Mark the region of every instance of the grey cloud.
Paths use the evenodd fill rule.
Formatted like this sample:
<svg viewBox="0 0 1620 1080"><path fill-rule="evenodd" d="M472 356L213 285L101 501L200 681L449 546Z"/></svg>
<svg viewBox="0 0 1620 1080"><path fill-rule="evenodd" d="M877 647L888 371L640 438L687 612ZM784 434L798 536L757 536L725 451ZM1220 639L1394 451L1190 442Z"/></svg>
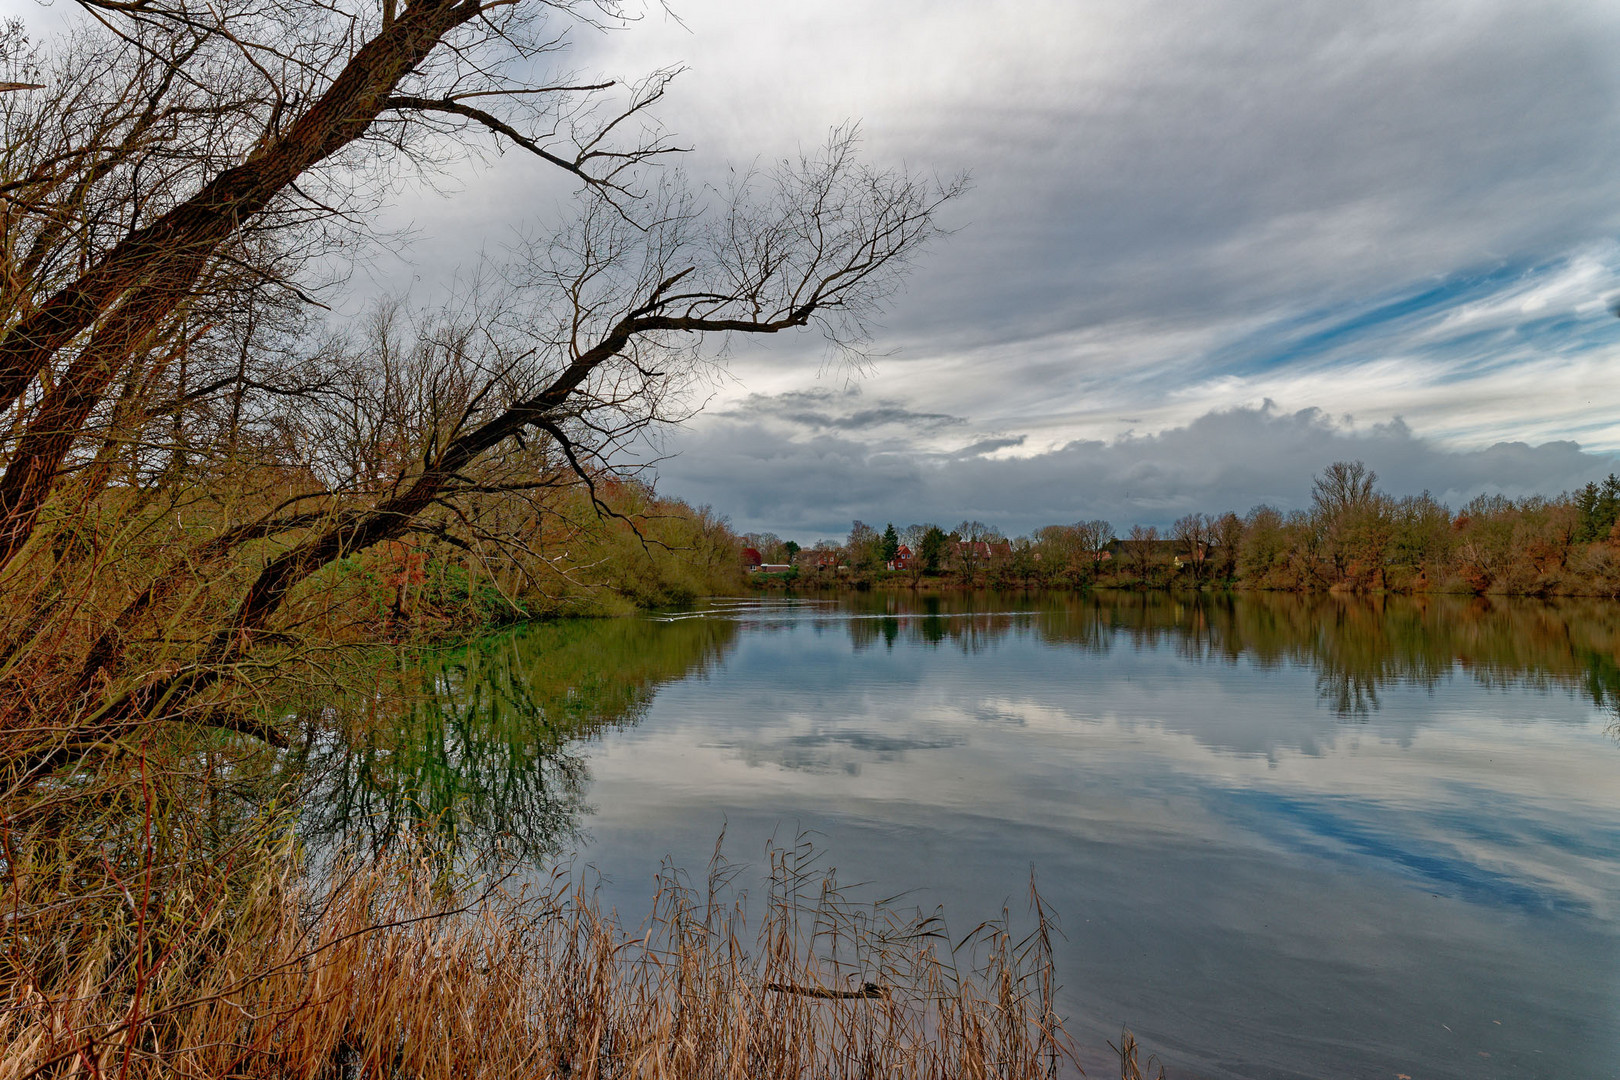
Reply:
<svg viewBox="0 0 1620 1080"><path fill-rule="evenodd" d="M1251 336L1252 325L1308 326L1310 314L1347 310L1493 269L1544 264L1612 236L1620 219L1612 178L1620 168L1620 80L1610 58L1620 46L1620 8L1555 1L1532 8L1505 0L1380 0L1346 6L1321 0L1248 0L1207 6L1144 0L1019 5L992 21L970 0L871 6L833 1L823 18L755 17L756 49L742 56L732 7L698 0L682 9L693 33L672 44L693 62L691 89L718 113L691 112L693 143L716 161L762 154L758 140L812 141L816 127L770 133L749 120L761 107L801 125L820 102L849 100L865 119L869 156L943 172L971 171L976 187L949 215L958 230L927 255L878 334L881 348L901 347L903 359L878 375L894 408L975 416L1001 432L1038 431L1033 413L1072 416L1101 401L1110 415L1153 415L1166 390L1251 370L1262 353L1270 381L1236 400L1285 393L1290 407L1328 402L1286 386L1288 373L1402 355L1418 330L1404 325L1379 342L1348 341L1328 355L1293 356L1286 340ZM1406 412L1430 429L1479 436L1468 402L1418 404L1423 378L1375 403L1381 415ZM1446 364L1462 380L1526 343L1507 332L1422 356L1422 374ZM836 95L815 79L781 81L781 67L814 53L847 80ZM854 412L810 407L791 420L831 435L856 431ZM773 356L813 366L814 341L773 344ZM1539 400L1518 405L1529 431L1553 406ZM1598 297L1614 291L1620 279L1593 283ZM755 345L740 343L738 360L752 363ZM1128 425L1087 425L1107 435ZM1511 420L1491 430L1514 437Z"/></svg>
<svg viewBox="0 0 1620 1080"><path fill-rule="evenodd" d="M864 410L848 416L832 418L827 425L843 430L855 430L891 424L921 424L926 426L949 425L958 425L966 423L966 419L942 413L923 413L911 411L899 406L889 406L881 408Z"/></svg>
<svg viewBox="0 0 1620 1080"><path fill-rule="evenodd" d="M659 465L661 489L698 503L709 502L744 530L770 528L793 536L811 529L818 535L843 535L854 515L846 510L886 505L896 492L919 491L924 483L922 463L910 455L882 453L846 437L823 435L795 441L758 424L724 424L682 433L670 445L678 454Z"/></svg>
<svg viewBox="0 0 1620 1080"><path fill-rule="evenodd" d="M1509 258L1540 258L1611 232L1620 212L1611 181L1620 165L1620 94L1611 59L1620 43L1620 21L1613 6L1559 2L1246 0L1212 6L1141 0L1016 5L992 21L973 0L888 5L830 4L813 19L786 10L742 19L734 4L687 0L679 26L653 19L618 33L574 36L581 68L620 75L682 60L689 66L664 104L668 125L696 150L682 162L700 182L814 142L829 125L864 116L870 157L946 174L972 172L976 188L950 214L959 231L926 259L890 320L888 339L937 348L1020 340L1137 317L1196 324L1246 311L1322 304ZM462 206L419 224L449 258L422 258L423 265L455 265L499 233L499 216L532 214L533 200L496 196L533 187L535 170L503 161L507 181L479 186L489 213ZM782 79L783 68L828 74ZM467 229L468 214L491 228Z"/></svg>
<svg viewBox="0 0 1620 1080"><path fill-rule="evenodd" d="M1016 534L1047 524L1102 516L1120 527L1136 523L1165 525L1187 512L1245 511L1262 502L1286 509L1307 506L1312 477L1333 460L1362 459L1379 474L1381 488L1401 496L1427 490L1454 507L1486 491L1518 497L1571 490L1618 467L1614 457L1585 452L1574 442L1500 443L1480 450L1454 450L1418 436L1399 420L1356 432L1341 426L1317 409L1282 414L1270 407L1216 412L1158 434L1074 442L1049 453L1010 459L875 450L851 438L831 434L794 442L754 425L713 424L681 434L675 447L681 452L661 465L661 487L670 493L716 505L742 529L766 528L807 540L844 533L851 519L880 522L984 520Z"/></svg>
<svg viewBox="0 0 1620 1080"><path fill-rule="evenodd" d="M928 427L943 425L958 425L965 423L964 419L941 413L924 413L911 411L897 405L865 410L843 416L814 412L781 412L776 414L778 419L813 428L852 431L898 424Z"/></svg>
<svg viewBox="0 0 1620 1080"><path fill-rule="evenodd" d="M966 424L965 418L943 413L914 411L897 402L886 400L877 401L874 407L856 408L863 398L858 387L850 387L842 390L816 389L789 392L778 395L753 394L736 405L717 414L728 418L758 421L774 420L815 430L862 431L892 425L904 425L913 432Z"/></svg>
<svg viewBox="0 0 1620 1080"><path fill-rule="evenodd" d="M984 439L967 446L956 452L954 456L958 458L963 458L986 455L998 450L1021 446L1027 441L1027 436L1021 435L1016 437L1004 437Z"/></svg>
<svg viewBox="0 0 1620 1080"><path fill-rule="evenodd" d="M1181 322L1218 318L1235 311L1318 302L1513 257L1545 255L1606 232L1618 211L1610 180L1620 159L1620 117L1609 55L1617 30L1610 15L1571 6L1251 3L1203 7L1138 5L1109 44L1127 59L1069 103L990 99L949 118L950 143L920 125L912 156L949 154L950 144L981 152L956 155L979 183L961 212L972 221L924 270L927 316L977 335L1019 335L1144 316Z"/></svg>
<svg viewBox="0 0 1620 1080"><path fill-rule="evenodd" d="M687 453L664 469L670 490L709 501L748 525L842 533L850 518L979 516L1013 530L1081 515L1161 522L1187 510L1302 500L1311 473L1338 457L1366 457L1393 490L1431 488L1455 502L1485 488L1555 491L1610 466L1569 443L1513 444L1455 453L1396 424L1352 437L1314 413L1217 413L1155 435L1079 443L1020 462L985 458L992 438L1099 432L1182 423L1190 412L1165 410L1174 393L1264 371L1225 397L1195 397L1197 410L1273 395L1288 402L1409 415L1426 429L1474 439L1539 432L1619 443L1601 392L1517 397L1511 384L1492 401L1469 391L1502 366L1615 355L1614 324L1529 336L1515 324L1423 345L1426 325L1402 324L1374 342L1350 332L1303 355L1295 346L1329 312L1358 312L1456 280L1550 264L1612 239L1619 227L1620 6L1557 0L1529 6L1514 0L1245 0L1203 5L1163 0L1026 0L988 18L977 0L830 1L810 7L682 0L680 25L652 18L621 33L577 35L580 70L622 75L681 61L690 65L663 104L670 129L696 150L682 160L697 185L812 144L829 125L863 117L868 158L946 175L971 171L975 188L946 214L956 232L927 254L877 330L876 348L903 356L881 370L882 397L826 390L747 399L674 439ZM465 264L536 207L561 199L560 179L521 155L507 155L454 200L419 200L400 211L422 228L414 274ZM822 343L809 336L733 342L735 370L815 370ZM1410 363L1413 375L1355 403L1313 379L1381 359ZM1620 267L1610 264L1579 285L1598 300L1620 289ZM968 445L964 461L939 452L945 435ZM1431 393L1435 373L1456 381L1458 394Z"/></svg>

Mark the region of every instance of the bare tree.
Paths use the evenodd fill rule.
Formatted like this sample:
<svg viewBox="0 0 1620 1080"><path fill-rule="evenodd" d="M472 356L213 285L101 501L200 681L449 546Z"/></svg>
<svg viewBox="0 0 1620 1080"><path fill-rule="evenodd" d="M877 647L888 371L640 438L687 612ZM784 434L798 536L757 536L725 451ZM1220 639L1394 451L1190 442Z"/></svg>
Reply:
<svg viewBox="0 0 1620 1080"><path fill-rule="evenodd" d="M1148 581L1151 572L1158 561L1158 548L1160 540L1157 528L1152 526L1133 525L1124 547L1138 580L1144 583Z"/></svg>
<svg viewBox="0 0 1620 1080"><path fill-rule="evenodd" d="M1331 564L1335 580L1382 588L1384 581L1384 564L1393 530L1391 500L1375 490L1377 475L1360 462L1334 462L1315 479L1312 493L1313 507L1323 551Z"/></svg>
<svg viewBox="0 0 1620 1080"><path fill-rule="evenodd" d="M845 549L849 563L854 568L860 570L880 568L882 559L882 536L876 529L858 520L854 520L845 545Z"/></svg>
<svg viewBox="0 0 1620 1080"><path fill-rule="evenodd" d="M1209 566L1208 557L1213 538L1213 522L1203 513L1193 513L1178 519L1172 526L1172 537L1180 550L1184 565L1190 569L1195 584L1201 584L1207 576Z"/></svg>
<svg viewBox="0 0 1620 1080"><path fill-rule="evenodd" d="M1228 511L1215 520L1212 526L1213 541L1213 574L1223 581L1230 582L1237 574L1239 554L1244 540L1245 528L1243 520L1234 512Z"/></svg>
<svg viewBox="0 0 1620 1080"><path fill-rule="evenodd" d="M1114 539L1113 526L1102 518L1078 522L1074 527L1077 543L1082 555L1087 561L1087 567L1091 579L1095 580L1100 574L1103 562L1108 558L1107 547Z"/></svg>
<svg viewBox="0 0 1620 1080"><path fill-rule="evenodd" d="M1046 574L1064 574L1072 580L1082 579L1086 564L1079 549L1079 543L1074 527L1063 525L1050 525L1036 529L1032 537L1034 553L1038 555L1042 571Z"/></svg>
<svg viewBox="0 0 1620 1080"><path fill-rule="evenodd" d="M6 668L9 719L68 714L54 743L12 759L30 777L153 720L190 718L277 739L276 731L220 705L219 686L254 678L253 653L337 616L312 581L369 548L416 534L478 553L512 536L512 520L544 511L536 497L561 482L585 484L595 505L612 456L653 426L687 416L686 390L736 336L816 330L836 349L861 349L869 319L936 231L936 209L959 189L861 165L850 129L797 159L743 174L707 207L678 177L643 168L673 149L647 117L665 90L667 72L628 87L567 79L515 81L510 72L541 70L569 16L615 16L615 5L525 0L420 0L399 11L286 2L277 7L85 0L105 31L86 31L42 80L61 92L0 95L8 262L0 336L0 560L0 652L29 659ZM315 263L371 238L366 217L402 168L426 169L476 152L475 131L536 155L579 183L578 213L552 236L537 239L458 305L428 313L384 305L354 329L311 342L301 322Z"/></svg>
<svg viewBox="0 0 1620 1080"><path fill-rule="evenodd" d="M964 576L970 583L974 581L978 572L989 562L989 545L1005 541L1002 534L995 528L977 520L963 520L951 533L954 558Z"/></svg>
<svg viewBox="0 0 1620 1080"><path fill-rule="evenodd" d="M1352 462L1334 462L1313 480L1312 500L1315 510L1326 518L1334 518L1366 506L1373 497L1377 474L1358 461Z"/></svg>
<svg viewBox="0 0 1620 1080"><path fill-rule="evenodd" d="M618 121L641 112L662 93L662 79L634 89L619 114L539 140L487 111L485 101L509 103L530 129L591 113L578 100L607 86L516 85L505 75L519 56L532 60L547 51L546 18L576 5L424 0L379 23L376 11L297 2L277 6L85 0L106 33L84 32L46 77L54 93L33 92L5 97L8 250L22 252L9 277L0 343L0 409L9 409L0 486L0 568L24 547L92 421L119 385L139 384L152 364L171 365L228 280L283 296L299 294L291 264L350 240L401 163L431 160L451 125L477 123L570 173L606 199L626 199L624 168L670 149L656 138L616 151L606 141Z"/></svg>

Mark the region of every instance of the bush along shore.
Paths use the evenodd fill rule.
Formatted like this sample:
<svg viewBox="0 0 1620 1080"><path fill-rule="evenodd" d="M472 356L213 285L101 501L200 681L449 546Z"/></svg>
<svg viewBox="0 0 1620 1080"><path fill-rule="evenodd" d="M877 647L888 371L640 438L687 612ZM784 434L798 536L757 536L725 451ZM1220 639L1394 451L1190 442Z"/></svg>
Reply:
<svg viewBox="0 0 1620 1080"><path fill-rule="evenodd" d="M1122 531L1103 519L1044 527L1027 536L1008 538L992 526L968 520L949 530L929 523L880 531L857 520L845 542L802 549L767 532L744 535L744 560L763 564L748 577L754 589L903 587L924 590L979 588L1263 589L1267 590L1620 597L1620 478L1612 475L1570 494L1516 499L1483 494L1454 511L1427 493L1397 498L1376 488L1377 476L1360 462L1338 462L1315 478L1311 508L1286 512L1261 504L1247 513L1187 514L1166 529L1138 525Z"/></svg>
<svg viewBox="0 0 1620 1080"><path fill-rule="evenodd" d="M333 564L326 572L329 611L342 613L324 629L338 637L362 640L437 639L542 618L623 615L638 610L681 606L705 595L732 595L745 591L744 570L736 557L740 541L711 509L656 495L642 483L605 474L596 479L595 492L577 485L562 486L550 496L545 513L490 525L501 530L501 544L485 547L445 543L440 537L409 537L379 545Z"/></svg>

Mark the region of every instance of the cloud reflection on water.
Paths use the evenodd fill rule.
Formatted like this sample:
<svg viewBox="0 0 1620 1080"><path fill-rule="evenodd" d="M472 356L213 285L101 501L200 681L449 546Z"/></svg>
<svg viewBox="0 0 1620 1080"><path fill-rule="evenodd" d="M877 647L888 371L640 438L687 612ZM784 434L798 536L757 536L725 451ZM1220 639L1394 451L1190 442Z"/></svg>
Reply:
<svg viewBox="0 0 1620 1080"><path fill-rule="evenodd" d="M374 806L395 776L403 793L426 804L464 806L462 843L545 817L521 811L532 784L502 780L500 762L524 771L552 752L575 764L571 822L616 902L634 909L643 882L665 857L700 866L722 826L744 859L770 834L817 829L846 880L865 878L972 917L1000 909L1033 864L1067 924L1065 999L1083 1035L1099 1046L1124 1020L1174 1054L1184 1073L1252 1077L1388 1071L1474 1077L1546 1073L1539 1051L1556 1046L1562 1072L1582 1076L1615 1059L1613 970L1620 965L1619 750L1605 730L1614 714L1620 619L1612 605L1273 597L868 595L730 604L668 618L557 625L497 639L454 655L397 741L404 747L436 708L453 739L430 742L430 755L367 751L357 773Z"/></svg>

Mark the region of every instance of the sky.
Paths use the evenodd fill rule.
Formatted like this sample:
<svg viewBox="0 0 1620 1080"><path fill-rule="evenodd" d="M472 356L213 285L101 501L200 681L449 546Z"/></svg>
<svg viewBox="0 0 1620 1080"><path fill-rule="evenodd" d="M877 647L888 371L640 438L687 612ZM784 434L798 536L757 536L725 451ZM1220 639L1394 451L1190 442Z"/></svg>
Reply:
<svg viewBox="0 0 1620 1080"><path fill-rule="evenodd" d="M1312 475L1336 459L1364 459L1396 495L1428 490L1456 505L1484 491L1555 494L1610 471L1620 437L1620 323L1606 306L1620 286L1620 5L1492 3L1125 3L679 3L684 28L656 18L612 38L607 66L685 62L678 128L703 152L731 160L770 159L845 119L858 117L872 158L942 174L970 173L974 190L947 214L955 233L932 249L877 333L878 360L862 373L817 361L812 345L742 346L702 417L667 438L662 487L727 512L738 526L809 538L846 532L850 521L986 520L1012 533L1079 518L1162 525L1187 512L1306 504Z"/></svg>
<svg viewBox="0 0 1620 1080"><path fill-rule="evenodd" d="M875 361L858 369L823 355L818 338L737 342L725 373L701 389L707 407L653 446L661 491L715 507L741 530L769 530L805 541L845 534L855 517L876 524L981 519L1014 534L1080 518L1163 525L1186 512L1306 505L1312 475L1336 459L1364 459L1397 496L1427 489L1455 506L1482 492L1558 494L1620 466L1620 321L1608 308L1620 292L1620 3L1417 0L1395 2L1076 0L1065 2L672 0L619 30L575 30L571 63L582 73L627 76L684 64L660 112L697 178L720 176L727 164L767 163L821 141L831 126L858 120L866 156L884 166L972 179L972 190L944 212L951 235L934 244L874 330ZM429 291L558 206L559 186L537 163L507 153L430 191L404 192L389 219L414 230L415 242L366 269L373 285Z"/></svg>

